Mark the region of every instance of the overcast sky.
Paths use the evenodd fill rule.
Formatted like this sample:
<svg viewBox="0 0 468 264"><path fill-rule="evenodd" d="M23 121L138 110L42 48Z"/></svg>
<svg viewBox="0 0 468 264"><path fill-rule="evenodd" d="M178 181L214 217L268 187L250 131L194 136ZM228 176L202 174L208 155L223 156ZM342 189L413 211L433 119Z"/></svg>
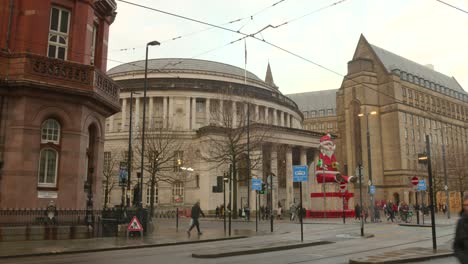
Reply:
<svg viewBox="0 0 468 264"><path fill-rule="evenodd" d="M131 2L229 28L247 34L253 34L268 25L276 26L288 21L288 24L275 28L268 28L255 36L305 58L302 59L252 38L246 39L247 53L247 70L264 80L268 61L271 66L274 80L282 93L287 94L339 88L347 69L347 62L351 60L361 32L370 43L421 64L433 64L436 70L449 76L454 76L463 88L468 92L468 14L433 0L306 0L126 0ZM161 42L160 47L150 47L149 58L190 58L216 61L244 68L244 41L230 42L240 39L242 35L134 6L118 1L117 20L111 25L109 41L108 69L123 63L145 59L145 43L154 40ZM443 0L464 10L468 10L468 0ZM330 72L315 65L311 61L339 73ZM243 19L233 23L227 23L237 19ZM181 36L175 40L170 39Z"/></svg>

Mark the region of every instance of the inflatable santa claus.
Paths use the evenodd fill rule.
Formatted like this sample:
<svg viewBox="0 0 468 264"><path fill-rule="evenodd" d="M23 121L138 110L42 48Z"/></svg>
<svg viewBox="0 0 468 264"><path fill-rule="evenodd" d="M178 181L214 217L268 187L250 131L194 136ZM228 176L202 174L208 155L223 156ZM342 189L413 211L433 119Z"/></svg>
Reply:
<svg viewBox="0 0 468 264"><path fill-rule="evenodd" d="M330 135L328 134L320 138L320 149L319 160L316 167L316 172L315 172L318 183L341 183L356 182L357 178L354 176L345 176L340 174L339 169L339 165L337 161L334 153L336 146L333 142Z"/></svg>

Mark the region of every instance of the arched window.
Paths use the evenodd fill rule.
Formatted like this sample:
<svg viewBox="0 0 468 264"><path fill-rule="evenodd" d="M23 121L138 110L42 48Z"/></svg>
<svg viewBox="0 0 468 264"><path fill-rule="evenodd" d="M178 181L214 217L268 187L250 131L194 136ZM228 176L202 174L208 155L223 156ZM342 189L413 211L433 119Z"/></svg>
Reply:
<svg viewBox="0 0 468 264"><path fill-rule="evenodd" d="M54 145L59 145L60 139L60 125L58 121L54 119L47 119L42 123L41 128L41 143L46 145L41 145L41 149L39 155L38 185L40 187L56 187L57 179L58 165L59 153L58 151L59 147Z"/></svg>
<svg viewBox="0 0 468 264"><path fill-rule="evenodd" d="M57 172L58 158L58 153L55 149L49 148L45 148L41 150L40 155L39 173L38 180L38 185L42 187L56 187Z"/></svg>
<svg viewBox="0 0 468 264"><path fill-rule="evenodd" d="M60 136L60 125L56 120L52 119L48 119L42 124L41 129L41 142L42 144L46 143L50 143L59 144Z"/></svg>

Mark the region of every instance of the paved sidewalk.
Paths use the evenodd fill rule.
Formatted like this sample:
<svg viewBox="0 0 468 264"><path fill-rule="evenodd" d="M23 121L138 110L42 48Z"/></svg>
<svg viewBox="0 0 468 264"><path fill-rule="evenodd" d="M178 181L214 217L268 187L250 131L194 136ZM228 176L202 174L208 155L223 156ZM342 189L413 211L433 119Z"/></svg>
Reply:
<svg viewBox="0 0 468 264"><path fill-rule="evenodd" d="M410 248L403 250L397 250L389 251L382 253L374 255L351 259L349 261L350 264L360 264L397 263L406 263L419 261L423 261L433 259L453 256L453 251L445 249L439 249L435 251L431 248Z"/></svg>
<svg viewBox="0 0 468 264"><path fill-rule="evenodd" d="M173 228L165 228L162 230L156 229L152 235L143 238L137 237L128 239L124 237L111 237L84 239L62 240L46 240L24 241L0 242L0 258L6 258L28 256L33 256L59 254L65 254L102 251L128 249L165 246L194 243L209 242L223 240L244 238L252 235L250 230L233 230L232 236L225 235L223 230L216 230L204 229L202 235L197 235L196 230L192 230L191 236L188 236L185 228L180 228L178 232Z"/></svg>

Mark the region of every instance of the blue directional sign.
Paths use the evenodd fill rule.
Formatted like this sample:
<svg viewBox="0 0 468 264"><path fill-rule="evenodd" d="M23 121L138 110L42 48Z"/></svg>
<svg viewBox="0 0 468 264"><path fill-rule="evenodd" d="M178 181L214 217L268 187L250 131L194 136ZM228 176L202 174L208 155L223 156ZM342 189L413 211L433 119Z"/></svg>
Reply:
<svg viewBox="0 0 468 264"><path fill-rule="evenodd" d="M262 180L260 179L252 179L252 190L255 190L260 191L262 186Z"/></svg>
<svg viewBox="0 0 468 264"><path fill-rule="evenodd" d="M419 180L417 187L417 190L420 191L426 191L427 189L425 180Z"/></svg>
<svg viewBox="0 0 468 264"><path fill-rule="evenodd" d="M370 188L369 191L371 194L375 194L376 189L375 186L376 185L370 185L369 188Z"/></svg>
<svg viewBox="0 0 468 264"><path fill-rule="evenodd" d="M306 165L295 165L297 166L293 166L293 182L307 182L308 180L308 166Z"/></svg>

